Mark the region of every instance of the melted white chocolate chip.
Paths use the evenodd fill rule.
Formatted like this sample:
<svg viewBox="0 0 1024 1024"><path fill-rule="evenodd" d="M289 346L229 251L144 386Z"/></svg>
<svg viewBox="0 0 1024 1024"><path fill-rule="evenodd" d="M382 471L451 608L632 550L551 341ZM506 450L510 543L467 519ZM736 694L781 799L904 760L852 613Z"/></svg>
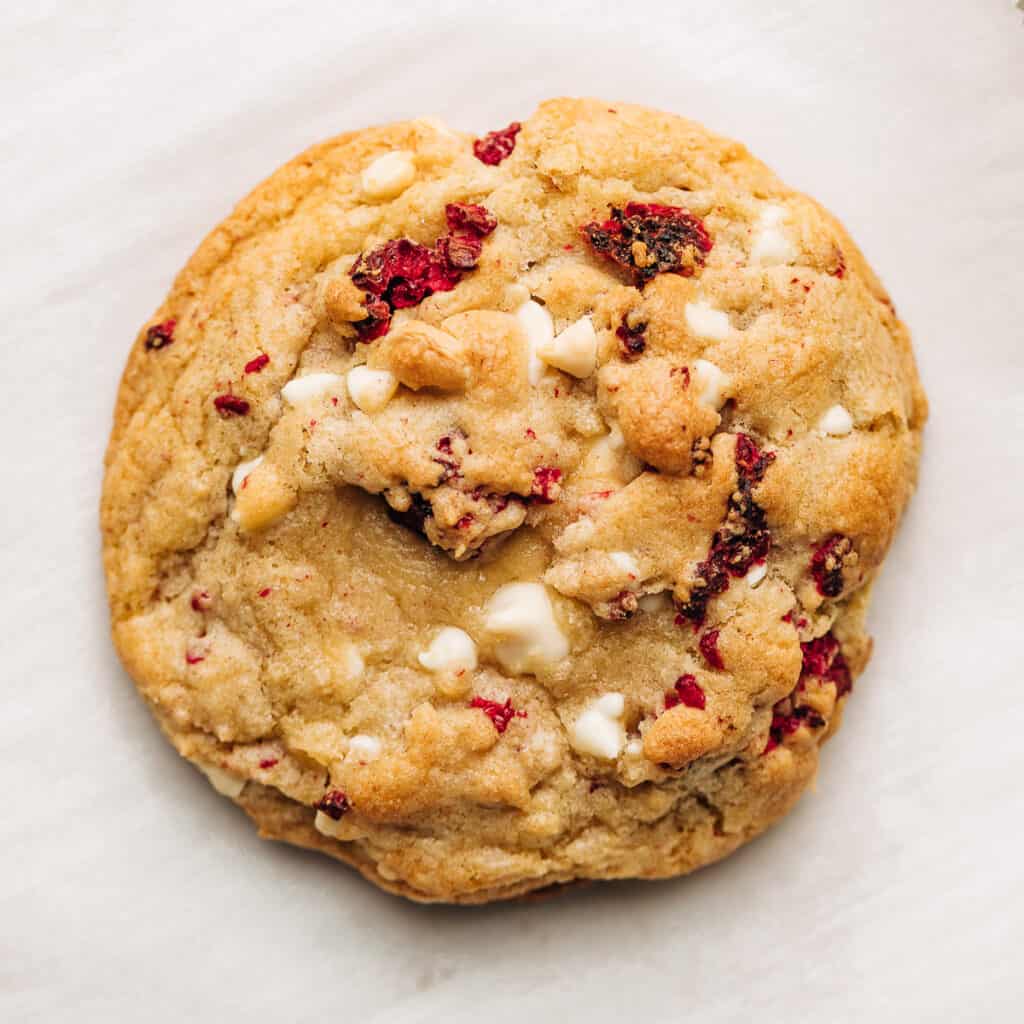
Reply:
<svg viewBox="0 0 1024 1024"><path fill-rule="evenodd" d="M232 475L231 482L231 486L232 492L236 495L240 492L248 476L263 462L264 456L260 455L253 459L239 463Z"/></svg>
<svg viewBox="0 0 1024 1024"><path fill-rule="evenodd" d="M694 364L694 376L696 385L699 390L698 402L702 405L718 410L722 408L726 400L724 392L729 387L730 377L715 364L703 359L697 359Z"/></svg>
<svg viewBox="0 0 1024 1024"><path fill-rule="evenodd" d="M764 266L779 265L796 262L798 254L796 248L781 227L788 214L786 208L776 204L769 204L762 211L758 222L758 226L751 248L750 263Z"/></svg>
<svg viewBox="0 0 1024 1024"><path fill-rule="evenodd" d="M520 306L514 314L527 340L528 354L528 377L531 384L538 384L545 371L545 365L538 352L550 347L554 340L554 325L551 315L543 305L531 299Z"/></svg>
<svg viewBox="0 0 1024 1024"><path fill-rule="evenodd" d="M546 589L541 583L508 583L498 589L491 598L486 608L485 629L501 641L494 650L498 660L507 671L514 673L532 673L539 667L559 661L569 653L569 645L554 616L554 610Z"/></svg>
<svg viewBox="0 0 1024 1024"><path fill-rule="evenodd" d="M584 316L558 334L544 337L534 348L537 357L546 364L578 378L585 378L593 374L596 366L597 338L590 316Z"/></svg>
<svg viewBox="0 0 1024 1024"><path fill-rule="evenodd" d="M625 743L626 735L622 719L625 709L625 700L621 693L607 693L591 703L576 720L570 732L570 744L578 752L609 760L617 758Z"/></svg>
<svg viewBox="0 0 1024 1024"><path fill-rule="evenodd" d="M287 403L293 407L305 402L318 398L333 391L339 398L345 395L345 381L343 377L337 374L329 373L312 373L304 376L294 378L282 387L281 395Z"/></svg>
<svg viewBox="0 0 1024 1024"><path fill-rule="evenodd" d="M477 651L475 643L465 631L455 627L444 627L435 636L426 650L418 654L418 661L424 667L434 672L456 672L475 669L477 665Z"/></svg>
<svg viewBox="0 0 1024 1024"><path fill-rule="evenodd" d="M197 766L205 775L215 790L220 794L234 799L240 795L246 784L246 780L237 777L216 766L201 764Z"/></svg>
<svg viewBox="0 0 1024 1024"><path fill-rule="evenodd" d="M384 200L393 198L402 193L415 180L416 170L411 153L404 151L394 151L382 155L373 161L361 172L361 185L364 196L372 200Z"/></svg>
<svg viewBox="0 0 1024 1024"><path fill-rule="evenodd" d="M699 338L708 340L719 341L726 340L729 336L731 329L728 314L716 309L705 301L686 303L685 310L685 318L690 331Z"/></svg>
<svg viewBox="0 0 1024 1024"><path fill-rule="evenodd" d="M394 395L398 385L397 378L388 370L373 370L365 366L356 366L350 370L347 376L347 386L349 395L356 406L364 413L371 414L379 411L385 407Z"/></svg>
<svg viewBox="0 0 1024 1024"><path fill-rule="evenodd" d="M818 428L822 433L832 436L847 436L852 430L854 425L852 417L843 405L836 404L829 408L819 421Z"/></svg>

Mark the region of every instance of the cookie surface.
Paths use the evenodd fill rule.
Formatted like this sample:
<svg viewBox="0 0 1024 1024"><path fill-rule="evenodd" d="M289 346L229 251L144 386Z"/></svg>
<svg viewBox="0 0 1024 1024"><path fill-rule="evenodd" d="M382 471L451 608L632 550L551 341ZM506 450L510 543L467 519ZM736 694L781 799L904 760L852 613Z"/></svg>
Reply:
<svg viewBox="0 0 1024 1024"><path fill-rule="evenodd" d="M733 143L680 118L624 104L556 99L521 124L476 140L428 118L344 135L306 151L259 186L200 246L132 350L118 397L101 510L114 643L170 741L255 819L263 834L331 853L383 887L420 900L486 902L578 879L673 876L722 857L784 815L807 785L871 649L863 626L869 591L913 487L926 408L906 331L881 285L840 223Z"/></svg>

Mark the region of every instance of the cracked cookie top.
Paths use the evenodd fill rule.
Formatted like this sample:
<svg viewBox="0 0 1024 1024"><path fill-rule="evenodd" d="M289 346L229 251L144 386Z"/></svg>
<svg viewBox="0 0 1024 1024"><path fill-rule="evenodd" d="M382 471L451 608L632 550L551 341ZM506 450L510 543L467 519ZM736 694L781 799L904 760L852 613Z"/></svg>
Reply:
<svg viewBox="0 0 1024 1024"><path fill-rule="evenodd" d="M123 377L107 459L101 523L114 638L122 658L174 744L257 820L264 832L346 858L377 883L422 899L487 900L578 878L673 875L721 856L780 816L801 791L871 648L863 627L868 592L913 487L925 409L907 333L886 293L841 225L812 200L787 188L741 146L680 118L624 104L555 99L525 120L474 139L427 118L344 135L306 151L257 188L199 247L136 342Z"/></svg>

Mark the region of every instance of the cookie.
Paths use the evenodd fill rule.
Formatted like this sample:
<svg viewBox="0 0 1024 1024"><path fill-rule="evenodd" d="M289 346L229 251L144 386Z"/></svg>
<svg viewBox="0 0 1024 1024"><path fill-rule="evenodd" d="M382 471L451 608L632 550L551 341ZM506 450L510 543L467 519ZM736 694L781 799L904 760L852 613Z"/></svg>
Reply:
<svg viewBox="0 0 1024 1024"><path fill-rule="evenodd" d="M170 741L270 837L325 851L387 889L422 901L487 902L579 880L678 876L724 856L784 815L815 775L820 746L835 730L872 645L863 625L871 588L913 487L926 408L907 333L884 289L838 221L735 144L679 117L624 104L562 98L543 104L530 119L475 139L427 118L347 134L307 150L258 187L199 247L132 348L118 397L102 501L104 556L115 646Z"/></svg>

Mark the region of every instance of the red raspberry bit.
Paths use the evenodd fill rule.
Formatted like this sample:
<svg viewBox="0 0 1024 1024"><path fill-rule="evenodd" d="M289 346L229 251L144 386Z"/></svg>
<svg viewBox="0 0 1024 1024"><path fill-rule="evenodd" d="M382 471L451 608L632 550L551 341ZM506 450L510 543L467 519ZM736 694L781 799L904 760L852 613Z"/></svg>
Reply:
<svg viewBox="0 0 1024 1024"><path fill-rule="evenodd" d="M270 361L269 355L265 353L261 353L245 364L244 371L246 374L259 373Z"/></svg>
<svg viewBox="0 0 1024 1024"><path fill-rule="evenodd" d="M216 397L213 404L222 417L226 418L233 415L237 415L242 416L247 415L250 410L250 405L248 401L238 396L229 393L225 393Z"/></svg>
<svg viewBox="0 0 1024 1024"><path fill-rule="evenodd" d="M190 649L186 651L185 659L187 664L192 665L199 663L205 660L205 654Z"/></svg>
<svg viewBox="0 0 1024 1024"><path fill-rule="evenodd" d="M497 226L497 218L481 204L450 203L445 206L445 215L449 233L453 235L467 233L479 238L485 237L492 233Z"/></svg>
<svg viewBox="0 0 1024 1024"><path fill-rule="evenodd" d="M835 684L838 698L852 691L852 676L847 663L841 651L839 643L830 632L821 637L802 643L801 648L803 655L802 676L815 676Z"/></svg>
<svg viewBox="0 0 1024 1024"><path fill-rule="evenodd" d="M552 504L556 499L561 490L562 470L555 467L540 467L535 470L531 491L531 495L538 504Z"/></svg>
<svg viewBox="0 0 1024 1024"><path fill-rule="evenodd" d="M685 365L681 367L673 367L670 371L670 377L680 376L681 382L683 389L689 389L691 378L689 367Z"/></svg>
<svg viewBox="0 0 1024 1024"><path fill-rule="evenodd" d="M211 596L207 590L198 590L193 593L191 597L190 604L191 608L198 612L203 612L209 609L212 602Z"/></svg>
<svg viewBox="0 0 1024 1024"><path fill-rule="evenodd" d="M717 629L706 631L700 638L699 643L699 648L706 661L714 668L718 670L724 670L725 666L717 646L720 631Z"/></svg>
<svg viewBox="0 0 1024 1024"><path fill-rule="evenodd" d="M466 514L455 523L455 529L464 530L470 528L475 520L475 517L471 514Z"/></svg>
<svg viewBox="0 0 1024 1024"><path fill-rule="evenodd" d="M513 122L504 129L490 132L483 137L474 141L473 146L473 151L476 158L485 164L493 166L498 165L510 155L515 148L517 135L521 130L521 123Z"/></svg>
<svg viewBox="0 0 1024 1024"><path fill-rule="evenodd" d="M704 710L706 706L706 697L703 690L696 681L695 676L688 673L679 677L675 683L673 689L665 694L665 704L666 710L681 704L694 709Z"/></svg>
<svg viewBox="0 0 1024 1024"><path fill-rule="evenodd" d="M767 468L776 459L773 452L762 453L747 435L737 434L735 457L738 480L737 488L729 498L727 520L714 535L708 557L697 566L689 597L678 609L677 624L681 625L688 621L698 627L703 623L709 600L729 589L730 577L743 577L751 566L767 557L772 542L765 514L753 497L753 488L762 481Z"/></svg>
<svg viewBox="0 0 1024 1024"><path fill-rule="evenodd" d="M535 440L537 436L535 432L532 428L526 428L525 435L528 439Z"/></svg>
<svg viewBox="0 0 1024 1024"><path fill-rule="evenodd" d="M177 321L173 317L161 323L149 327L145 335L144 344L145 349L150 351L162 349L173 343L174 339L174 331Z"/></svg>
<svg viewBox="0 0 1024 1024"><path fill-rule="evenodd" d="M472 699L468 706L472 708L479 708L491 719L498 733L503 734L514 717L527 718L527 712L515 710L509 697L504 704L478 696Z"/></svg>
<svg viewBox="0 0 1024 1024"><path fill-rule="evenodd" d="M819 593L825 597L836 598L842 591L844 586L843 569L846 563L854 560L849 557L853 551L852 542L844 534L833 534L815 550L811 558L810 569Z"/></svg>
<svg viewBox="0 0 1024 1024"><path fill-rule="evenodd" d="M351 808L346 795L340 790L330 790L314 805L315 809L322 812L335 821L340 820Z"/></svg>
<svg viewBox="0 0 1024 1024"><path fill-rule="evenodd" d="M354 284L368 294L364 304L368 316L355 324L362 341L370 341L388 332L393 310L416 306L432 293L452 290L466 272L476 266L482 252L482 240L494 230L498 221L485 207L475 204L450 203L444 209L450 233L437 240L433 246L426 246L404 238L389 241L368 253L359 254L349 273Z"/></svg>
<svg viewBox="0 0 1024 1024"><path fill-rule="evenodd" d="M276 766L279 762L279 758L264 758L259 763L259 768L265 770Z"/></svg>
<svg viewBox="0 0 1024 1024"><path fill-rule="evenodd" d="M584 226L582 232L593 250L629 271L637 287L641 287L660 273L674 273L691 277L704 263L705 257L712 250L713 243L701 220L683 208L657 204L629 203L624 210L612 206L610 218L602 223L593 222Z"/></svg>
<svg viewBox="0 0 1024 1024"><path fill-rule="evenodd" d="M629 327L627 315L622 321L615 333L620 342L620 350L623 357L628 360L635 360L644 352L646 345L645 332L648 326L646 322L641 322Z"/></svg>
<svg viewBox="0 0 1024 1024"><path fill-rule="evenodd" d="M267 597L271 592L271 587L265 587L258 592L258 596L261 598Z"/></svg>

